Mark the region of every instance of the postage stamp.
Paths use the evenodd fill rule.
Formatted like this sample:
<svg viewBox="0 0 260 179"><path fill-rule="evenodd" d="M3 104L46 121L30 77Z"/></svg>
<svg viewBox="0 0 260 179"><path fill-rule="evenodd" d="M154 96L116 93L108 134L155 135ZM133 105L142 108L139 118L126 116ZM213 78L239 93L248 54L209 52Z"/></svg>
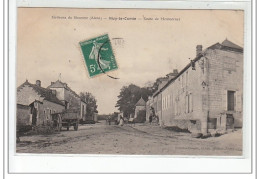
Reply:
<svg viewBox="0 0 260 179"><path fill-rule="evenodd" d="M98 36L98 37L83 41L79 43L81 48L84 59L85 64L88 70L89 76L92 77L104 73L118 69L118 65L117 65L108 34L104 34L106 35Z"/></svg>

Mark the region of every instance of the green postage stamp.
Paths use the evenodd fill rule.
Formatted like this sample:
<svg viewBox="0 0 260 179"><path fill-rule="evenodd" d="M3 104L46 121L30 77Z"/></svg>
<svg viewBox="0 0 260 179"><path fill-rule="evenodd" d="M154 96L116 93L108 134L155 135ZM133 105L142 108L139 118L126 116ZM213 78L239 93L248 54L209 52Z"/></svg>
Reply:
<svg viewBox="0 0 260 179"><path fill-rule="evenodd" d="M85 64L88 70L89 76L92 77L104 73L118 69L117 62L116 64L115 58L109 38L108 34L106 34L101 36L87 40L83 41L79 43L81 48L84 59Z"/></svg>

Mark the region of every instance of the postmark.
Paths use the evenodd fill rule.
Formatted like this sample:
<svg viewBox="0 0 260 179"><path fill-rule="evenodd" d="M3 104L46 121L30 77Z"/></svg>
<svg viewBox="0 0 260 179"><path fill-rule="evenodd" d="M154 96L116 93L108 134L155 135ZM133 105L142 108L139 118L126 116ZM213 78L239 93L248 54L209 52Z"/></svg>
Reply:
<svg viewBox="0 0 260 179"><path fill-rule="evenodd" d="M94 77L100 74L104 73L118 69L118 65L117 65L110 40L108 34L104 34L106 35L99 36L88 40L81 41L79 44L83 55L84 61L90 77ZM113 78L115 77L112 77L108 75L109 77Z"/></svg>

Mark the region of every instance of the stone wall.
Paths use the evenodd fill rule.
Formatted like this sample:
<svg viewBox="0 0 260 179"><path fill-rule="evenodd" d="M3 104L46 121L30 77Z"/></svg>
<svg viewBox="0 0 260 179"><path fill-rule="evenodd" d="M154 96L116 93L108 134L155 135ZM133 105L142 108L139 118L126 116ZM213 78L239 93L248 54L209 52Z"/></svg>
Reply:
<svg viewBox="0 0 260 179"><path fill-rule="evenodd" d="M200 126L203 133L207 133L208 118L217 118L217 128L223 128L223 124L220 126L220 116L227 113L232 113L235 119L235 127L242 127L243 87L243 54L236 52L209 49L205 52L205 56L200 58L195 64L195 68L194 70L190 67L185 71L174 81L162 91L161 96L162 94L162 117L161 124L167 126L172 126L179 125L180 127L187 126L188 122L179 122L182 121L187 121L191 120L200 121ZM235 111L227 111L227 90L235 91Z"/></svg>
<svg viewBox="0 0 260 179"><path fill-rule="evenodd" d="M56 113L62 112L65 108L66 107L59 104L54 103L46 100L44 100L42 105L39 105L40 109L39 107L39 121L41 124L45 124L47 121L48 120L52 120L51 114Z"/></svg>
<svg viewBox="0 0 260 179"><path fill-rule="evenodd" d="M146 106L136 106L135 109L135 116L134 117L136 118L139 111L146 110Z"/></svg>
<svg viewBox="0 0 260 179"><path fill-rule="evenodd" d="M44 99L34 90L33 89L33 88L27 85L25 85L25 86L17 91L17 104L27 105L28 106L36 100L38 101L42 101Z"/></svg>
<svg viewBox="0 0 260 179"><path fill-rule="evenodd" d="M210 57L209 64L209 77L208 81L209 85L209 118L219 118L221 114L226 113L232 113L235 119L235 127L242 127L242 120L243 98L243 54L238 52L234 52L219 50L209 50L207 55L209 59ZM235 111L228 111L227 106L227 91L235 91Z"/></svg>
<svg viewBox="0 0 260 179"><path fill-rule="evenodd" d="M17 126L22 126L31 125L30 114L30 107L28 106L17 104Z"/></svg>
<svg viewBox="0 0 260 179"><path fill-rule="evenodd" d="M171 126L177 127L178 128L182 130L186 130L192 133L199 133L201 130L201 124L200 120L172 120Z"/></svg>
<svg viewBox="0 0 260 179"><path fill-rule="evenodd" d="M81 101L79 97L78 97L70 91L68 90L66 90L64 91L65 99L68 103L69 101L69 108L79 109L78 110L80 115L81 110L80 112L80 109L81 105L80 107Z"/></svg>
<svg viewBox="0 0 260 179"><path fill-rule="evenodd" d="M207 120L203 118L203 100L207 100L203 98L203 88L202 83L205 77L205 71L203 71L204 64L200 64L200 60L195 63L195 71L190 67L165 89L162 92L162 121L163 125L170 126L175 125L175 120L188 120L192 119L193 120Z"/></svg>

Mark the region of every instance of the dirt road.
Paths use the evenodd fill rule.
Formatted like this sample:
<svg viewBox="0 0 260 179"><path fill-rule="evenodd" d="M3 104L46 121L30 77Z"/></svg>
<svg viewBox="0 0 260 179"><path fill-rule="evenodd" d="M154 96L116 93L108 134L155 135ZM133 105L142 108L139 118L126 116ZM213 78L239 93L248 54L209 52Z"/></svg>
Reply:
<svg viewBox="0 0 260 179"><path fill-rule="evenodd" d="M80 126L78 131L63 131L50 135L24 136L20 138L21 142L17 144L17 153L44 153L67 154L119 154L154 155L152 154L161 155L238 155L242 155L242 129L217 137L212 137L205 139L201 139L191 138L190 133L176 132L164 129L156 125L142 124L118 126L114 125L107 125L103 122L91 125Z"/></svg>

